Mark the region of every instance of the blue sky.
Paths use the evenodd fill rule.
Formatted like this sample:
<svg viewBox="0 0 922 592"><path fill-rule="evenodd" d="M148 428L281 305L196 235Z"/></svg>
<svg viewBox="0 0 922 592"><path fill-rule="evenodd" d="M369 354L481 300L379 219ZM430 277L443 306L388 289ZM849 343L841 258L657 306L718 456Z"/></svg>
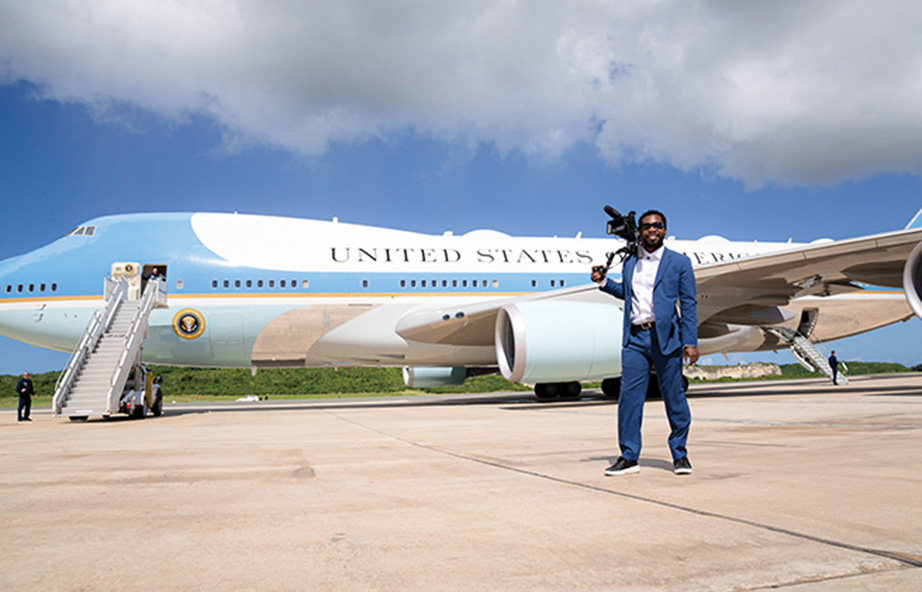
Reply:
<svg viewBox="0 0 922 592"><path fill-rule="evenodd" d="M578 12L565 4L462 2L439 8L424 2L399 3L412 18L393 19L359 2L307 2L296 8L238 0L217 7L194 2L116 6L106 2L0 3L0 181L6 230L0 237L0 259L49 243L82 221L104 214L147 211L235 211L340 220L434 233L492 228L519 235L604 235L604 203L625 210L655 207L668 213L670 233L686 240L714 233L737 240L840 239L902 228L922 206L922 82L916 66L922 59L917 36L922 16L912 3L895 2L868 15L858 2L815 2L785 10L770 7L729 9L722 3L597 4ZM833 344L841 358L922 364L922 321L914 320ZM0 374L59 369L67 357L0 338ZM792 361L788 353L731 356L730 361ZM812 42L822 36L822 52Z"/></svg>

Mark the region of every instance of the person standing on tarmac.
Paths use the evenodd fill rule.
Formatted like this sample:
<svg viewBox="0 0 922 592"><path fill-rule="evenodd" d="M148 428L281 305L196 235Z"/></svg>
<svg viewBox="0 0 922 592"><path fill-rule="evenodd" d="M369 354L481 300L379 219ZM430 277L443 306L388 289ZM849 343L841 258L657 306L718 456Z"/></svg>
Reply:
<svg viewBox="0 0 922 592"><path fill-rule="evenodd" d="M621 456L603 472L608 476L622 475L639 472L643 410L651 368L655 367L671 430L668 441L674 463L674 473L678 475L692 474L686 446L691 417L682 380L682 357L694 364L698 359L697 335L696 283L691 264L687 256L664 247L666 232L666 217L660 212L650 209L639 218L641 247L623 263L622 282L615 282L597 269L592 270L591 279L599 284L600 289L624 301L621 392L618 405L618 433Z"/></svg>
<svg viewBox="0 0 922 592"><path fill-rule="evenodd" d="M32 421L29 417L31 409L31 404L34 393L33 383L32 383L29 372L25 372L22 377L17 383L16 390L19 396L18 417L18 421Z"/></svg>
<svg viewBox="0 0 922 592"><path fill-rule="evenodd" d="M832 350L832 352L828 359L828 362L831 368L832 372L832 380L834 385L837 385L838 363L835 350Z"/></svg>

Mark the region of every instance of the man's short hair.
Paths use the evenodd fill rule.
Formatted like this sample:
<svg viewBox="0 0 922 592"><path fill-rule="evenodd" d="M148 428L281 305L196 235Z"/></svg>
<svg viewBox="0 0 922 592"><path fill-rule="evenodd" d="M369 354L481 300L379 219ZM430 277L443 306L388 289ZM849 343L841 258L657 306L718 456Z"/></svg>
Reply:
<svg viewBox="0 0 922 592"><path fill-rule="evenodd" d="M664 227L668 227L665 215L661 211L651 209L645 212L638 218L638 222L642 223L643 219L650 215L656 215L660 217L663 221Z"/></svg>

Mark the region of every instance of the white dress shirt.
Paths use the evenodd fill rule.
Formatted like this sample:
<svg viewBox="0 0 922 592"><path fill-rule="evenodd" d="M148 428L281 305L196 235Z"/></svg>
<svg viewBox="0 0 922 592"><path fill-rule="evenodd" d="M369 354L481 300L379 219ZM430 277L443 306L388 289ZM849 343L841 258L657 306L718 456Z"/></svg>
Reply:
<svg viewBox="0 0 922 592"><path fill-rule="evenodd" d="M663 253L665 247L661 247L652 253L641 247L639 256L633 272L632 281L631 323L635 325L655 321L653 305L653 293L656 276Z"/></svg>

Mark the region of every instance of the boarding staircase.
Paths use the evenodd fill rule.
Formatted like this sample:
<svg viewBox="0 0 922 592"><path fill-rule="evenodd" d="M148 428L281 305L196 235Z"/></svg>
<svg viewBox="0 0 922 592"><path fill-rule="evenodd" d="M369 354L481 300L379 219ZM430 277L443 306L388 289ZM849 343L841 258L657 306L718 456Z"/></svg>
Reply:
<svg viewBox="0 0 922 592"><path fill-rule="evenodd" d="M132 291L127 280L115 281L105 278L105 309L95 312L82 338L57 382L52 405L53 415L77 419L92 416L108 417L119 410L119 402L131 372L139 363L143 342L147 335L149 316L153 308L166 308L166 288L163 280L149 280L140 298L131 299Z"/></svg>
<svg viewBox="0 0 922 592"><path fill-rule="evenodd" d="M826 357L820 353L813 343L799 331L783 327L769 327L767 331L786 343L795 359L806 369L811 372L821 373L832 380L833 374L832 369ZM836 379L839 384L848 384L848 378L840 371Z"/></svg>

